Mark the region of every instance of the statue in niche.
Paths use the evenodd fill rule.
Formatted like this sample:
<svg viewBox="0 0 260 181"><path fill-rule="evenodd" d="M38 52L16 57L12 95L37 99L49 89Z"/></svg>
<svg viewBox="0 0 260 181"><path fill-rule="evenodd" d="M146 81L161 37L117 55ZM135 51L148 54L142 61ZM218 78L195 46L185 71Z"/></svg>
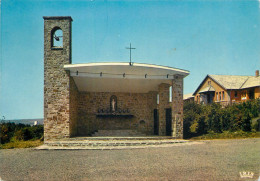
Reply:
<svg viewBox="0 0 260 181"><path fill-rule="evenodd" d="M117 110L117 97L114 95L112 95L110 99L110 108L111 112L116 112Z"/></svg>
<svg viewBox="0 0 260 181"><path fill-rule="evenodd" d="M115 103L116 103L114 99L113 98L111 103L112 105L112 111L115 112Z"/></svg>

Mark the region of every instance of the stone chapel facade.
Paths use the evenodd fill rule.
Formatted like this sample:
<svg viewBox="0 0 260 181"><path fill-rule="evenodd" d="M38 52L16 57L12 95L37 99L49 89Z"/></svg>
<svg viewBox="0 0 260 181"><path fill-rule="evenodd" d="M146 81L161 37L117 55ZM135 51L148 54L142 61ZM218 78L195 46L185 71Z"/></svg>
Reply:
<svg viewBox="0 0 260 181"><path fill-rule="evenodd" d="M171 136L177 138L183 138L183 78L189 74L189 71L168 67L147 64L109 63L103 63L71 64L71 40L72 18L67 16L61 17L44 17L44 137L45 141L81 136L92 136L100 130L133 130L144 135L148 135ZM171 93L172 101L168 100ZM57 34L58 30L62 34ZM57 40L60 44L55 44Z"/></svg>

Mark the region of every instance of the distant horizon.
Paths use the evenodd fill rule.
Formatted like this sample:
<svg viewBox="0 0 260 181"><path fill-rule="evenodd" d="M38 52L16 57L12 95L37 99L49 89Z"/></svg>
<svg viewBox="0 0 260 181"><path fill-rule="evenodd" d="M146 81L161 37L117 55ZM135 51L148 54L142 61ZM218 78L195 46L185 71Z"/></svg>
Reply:
<svg viewBox="0 0 260 181"><path fill-rule="evenodd" d="M24 118L20 118L22 119L6 119L2 120L2 118L0 121L10 121L23 120L42 120L45 118L32 118L28 119Z"/></svg>
<svg viewBox="0 0 260 181"><path fill-rule="evenodd" d="M0 69L0 120L4 115L8 120L19 119L35 119L35 117L43 117L44 108L43 103L44 68L43 57L43 31L44 27L43 16L71 16L73 20L72 25L72 64L94 62L111 62L115 60L119 62L129 62L129 50L125 49L130 44L137 49L132 51L132 62L167 66L189 71L191 73L184 80L184 94L193 93L207 75L227 75L254 76L260 64L260 1L256 0L249 1L239 0L218 0L206 1L202 0L194 1L187 0L179 1L131 1L127 0L87 1L76 2L71 0L51 1L40 1L25 0L21 1L2 1L0 5L1 10Z"/></svg>

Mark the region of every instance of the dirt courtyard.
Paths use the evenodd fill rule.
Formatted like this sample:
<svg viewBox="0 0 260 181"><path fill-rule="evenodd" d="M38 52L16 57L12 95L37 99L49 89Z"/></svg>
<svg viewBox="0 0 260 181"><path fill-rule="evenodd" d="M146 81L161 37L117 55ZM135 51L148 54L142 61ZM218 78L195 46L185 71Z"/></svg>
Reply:
<svg viewBox="0 0 260 181"><path fill-rule="evenodd" d="M243 180L256 180L259 178L260 154L260 138L255 139L243 139L223 140L203 141L203 144L180 144L175 146L163 148L127 149L123 150L44 150L24 149L0 150L0 180L8 181L9 180L150 180ZM254 172L254 179L246 178L240 178L240 172Z"/></svg>

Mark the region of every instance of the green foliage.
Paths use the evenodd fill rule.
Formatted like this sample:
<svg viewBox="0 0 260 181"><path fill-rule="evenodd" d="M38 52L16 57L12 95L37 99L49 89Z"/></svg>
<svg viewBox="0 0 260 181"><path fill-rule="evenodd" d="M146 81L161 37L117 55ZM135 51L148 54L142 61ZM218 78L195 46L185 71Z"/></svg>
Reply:
<svg viewBox="0 0 260 181"><path fill-rule="evenodd" d="M43 144L43 141L42 141L38 139L38 140L21 141L16 140L12 140L9 142L4 144L0 144L0 149L5 149L20 148L26 148L35 147L39 146Z"/></svg>
<svg viewBox="0 0 260 181"><path fill-rule="evenodd" d="M14 139L15 140L19 140L19 141L23 140L24 141L34 139L32 140L39 139L42 137L43 137L43 126L41 125L32 126L32 127L29 125L20 124L10 123L6 123L2 122L0 125L0 143L3 144L7 143Z"/></svg>
<svg viewBox="0 0 260 181"><path fill-rule="evenodd" d="M27 127L25 128L23 128L15 132L14 136L16 140L20 140L20 141L22 140L27 141L25 140L29 140L33 138L32 134L29 128Z"/></svg>
<svg viewBox="0 0 260 181"><path fill-rule="evenodd" d="M240 122L242 122L241 126L241 130L244 131L248 132L251 131L251 124L250 120L251 122L251 117L249 113L247 111L242 117L242 121Z"/></svg>
<svg viewBox="0 0 260 181"><path fill-rule="evenodd" d="M258 117L260 114L260 98L252 101L248 101L243 103L231 105L223 108L220 104L215 103L207 105L203 105L194 103L184 103L184 138L189 138L195 136L197 136L211 132L216 133L221 133L227 131L233 132L238 131L251 132L252 128L256 131L259 131L260 120L253 123L252 125L252 119Z"/></svg>
<svg viewBox="0 0 260 181"><path fill-rule="evenodd" d="M256 120L252 122L252 128L254 131L258 131L259 133L260 129L260 118L256 119L254 119Z"/></svg>
<svg viewBox="0 0 260 181"><path fill-rule="evenodd" d="M221 129L221 118L222 114L221 107L219 104L216 104L214 103L207 107L209 108L208 111L207 118L206 122L207 121L209 126L209 130L213 131L214 132L218 133L222 132Z"/></svg>
<svg viewBox="0 0 260 181"><path fill-rule="evenodd" d="M231 132L229 131L225 131L221 133L215 133L211 131L207 134L202 135L202 136L195 137L191 138L195 140L214 139L230 139L247 138L259 138L260 136L260 132L245 132L240 130L240 131Z"/></svg>
<svg viewBox="0 0 260 181"><path fill-rule="evenodd" d="M198 128L199 130L198 123L198 118L201 117L197 115L200 115L202 113L202 109L201 105L197 104L193 102L191 103L185 103L184 106L184 123L183 121L184 138L188 138L191 137L196 134L197 130Z"/></svg>
<svg viewBox="0 0 260 181"><path fill-rule="evenodd" d="M25 127L15 132L14 137L18 140L25 140L23 141L34 139L40 139L43 135L43 126L41 125L37 126L27 127Z"/></svg>
<svg viewBox="0 0 260 181"><path fill-rule="evenodd" d="M6 125L1 125L0 130L1 128L0 133L0 139L1 137L0 141L2 141L0 143L5 144L3 143L9 142L11 136L10 135L10 134L8 130L8 126Z"/></svg>
<svg viewBox="0 0 260 181"><path fill-rule="evenodd" d="M0 125L0 143L3 144L10 141L10 140L13 136L15 131L20 129L26 126L30 126L28 125L20 124L10 123L6 123L2 122Z"/></svg>

